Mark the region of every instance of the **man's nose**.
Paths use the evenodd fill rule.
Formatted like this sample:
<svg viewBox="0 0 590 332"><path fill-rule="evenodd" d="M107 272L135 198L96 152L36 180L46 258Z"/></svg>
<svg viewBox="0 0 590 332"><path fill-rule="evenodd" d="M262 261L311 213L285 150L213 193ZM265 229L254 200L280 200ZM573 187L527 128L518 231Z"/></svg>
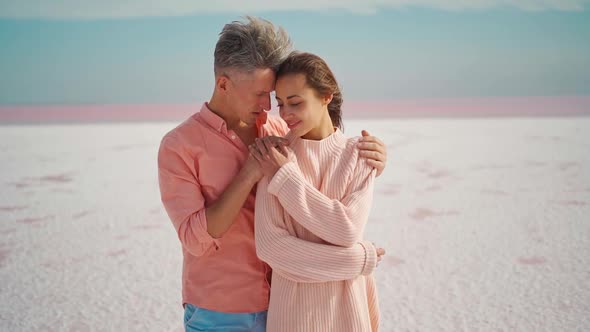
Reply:
<svg viewBox="0 0 590 332"><path fill-rule="evenodd" d="M262 100L260 105L264 110L269 111L271 108L270 94L268 94L264 96L263 95Z"/></svg>

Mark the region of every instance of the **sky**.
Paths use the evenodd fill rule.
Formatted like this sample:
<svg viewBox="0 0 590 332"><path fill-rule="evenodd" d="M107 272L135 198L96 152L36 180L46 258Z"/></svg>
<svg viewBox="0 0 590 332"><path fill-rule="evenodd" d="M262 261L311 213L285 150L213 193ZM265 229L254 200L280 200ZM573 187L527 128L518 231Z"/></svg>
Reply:
<svg viewBox="0 0 590 332"><path fill-rule="evenodd" d="M213 52L218 35L224 25L247 14L263 17L285 28L289 33L297 49L321 55L334 71L347 100L372 101L411 98L512 97L525 96L590 96L590 1L528 0L458 0L304 1L260 1L256 2L228 1L204 2L180 0L147 5L144 1L80 1L2 0L0 4L0 105L157 104L203 102L211 96L213 84Z"/></svg>

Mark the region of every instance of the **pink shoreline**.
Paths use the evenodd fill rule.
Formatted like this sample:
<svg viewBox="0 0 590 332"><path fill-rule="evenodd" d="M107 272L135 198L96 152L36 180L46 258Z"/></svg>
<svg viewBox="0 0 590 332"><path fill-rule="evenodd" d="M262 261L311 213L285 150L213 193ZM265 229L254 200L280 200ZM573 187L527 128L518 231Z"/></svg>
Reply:
<svg viewBox="0 0 590 332"><path fill-rule="evenodd" d="M490 116L557 116L590 115L590 96L577 96L555 97L535 96L531 97L488 97L454 98L418 99L401 99L388 101L364 102L351 101L345 104L344 110L350 109L356 111L344 114L351 117L366 116L370 117L391 116L412 117L435 116L467 117ZM363 114L362 109L369 110Z"/></svg>
<svg viewBox="0 0 590 332"><path fill-rule="evenodd" d="M378 101L345 101L343 108L344 116L352 118L413 117L480 117L513 116L585 116L590 115L590 96L545 97L541 96L533 97L485 97L463 98L409 99L402 99ZM0 106L0 123L95 122L128 121L175 121L184 119L198 111L200 104L178 104L144 105L140 104L118 105L105 105L76 105Z"/></svg>

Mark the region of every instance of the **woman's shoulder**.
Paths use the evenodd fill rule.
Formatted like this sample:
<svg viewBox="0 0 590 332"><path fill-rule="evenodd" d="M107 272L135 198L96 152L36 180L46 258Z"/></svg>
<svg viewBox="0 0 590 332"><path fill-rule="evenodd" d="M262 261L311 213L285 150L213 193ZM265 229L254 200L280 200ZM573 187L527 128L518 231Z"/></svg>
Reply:
<svg viewBox="0 0 590 332"><path fill-rule="evenodd" d="M345 148L343 152L343 161L348 163L351 171L355 175L360 175L370 173L373 168L367 164L367 158L360 155L361 151L358 146L361 141L361 136L354 136L346 139L346 144Z"/></svg>
<svg viewBox="0 0 590 332"><path fill-rule="evenodd" d="M353 158L355 162L358 158L360 158L358 145L360 140L360 136L356 136L354 137L346 137L346 139L344 147L344 153L347 154L347 158Z"/></svg>

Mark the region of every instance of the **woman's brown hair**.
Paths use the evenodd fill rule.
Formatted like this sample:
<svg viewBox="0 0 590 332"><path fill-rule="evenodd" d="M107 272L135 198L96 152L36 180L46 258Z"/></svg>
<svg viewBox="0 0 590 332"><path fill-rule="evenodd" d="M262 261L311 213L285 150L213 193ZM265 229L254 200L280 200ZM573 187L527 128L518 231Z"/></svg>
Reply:
<svg viewBox="0 0 590 332"><path fill-rule="evenodd" d="M325 61L318 56L310 53L300 52L292 52L280 66L277 72L277 78L290 74L305 74L307 85L317 92L318 96L324 96L333 95L331 102L328 105L328 112L334 126L343 130L341 112L341 107L343 100L340 89L334 75Z"/></svg>

